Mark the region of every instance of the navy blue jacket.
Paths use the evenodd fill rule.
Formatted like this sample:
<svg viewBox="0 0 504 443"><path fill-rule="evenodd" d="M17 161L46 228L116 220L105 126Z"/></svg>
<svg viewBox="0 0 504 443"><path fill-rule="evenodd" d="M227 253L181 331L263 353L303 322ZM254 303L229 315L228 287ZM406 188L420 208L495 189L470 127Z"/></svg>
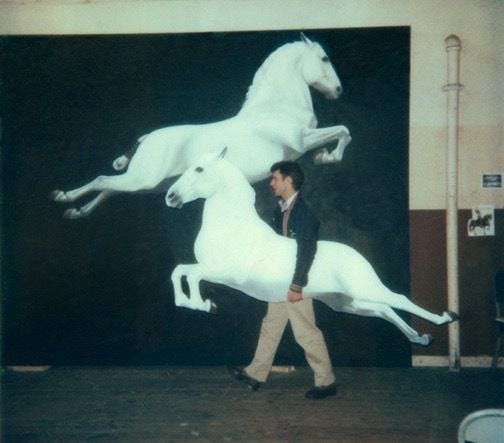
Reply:
<svg viewBox="0 0 504 443"><path fill-rule="evenodd" d="M308 274L313 262L317 248L317 242L319 235L319 230L320 224L318 220L303 200L300 194L298 194L291 211L288 222L287 231L287 236L296 240L297 244L297 251L295 271L291 284L305 287L308 281ZM278 234L282 235L283 213L279 206L273 217L272 226Z"/></svg>

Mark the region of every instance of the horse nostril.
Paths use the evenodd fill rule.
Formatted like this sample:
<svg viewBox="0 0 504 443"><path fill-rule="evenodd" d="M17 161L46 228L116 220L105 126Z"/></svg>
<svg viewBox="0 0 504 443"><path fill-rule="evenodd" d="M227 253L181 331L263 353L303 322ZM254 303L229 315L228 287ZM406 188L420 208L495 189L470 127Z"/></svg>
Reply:
<svg viewBox="0 0 504 443"><path fill-rule="evenodd" d="M166 203L170 206L175 204L178 198L176 193L174 192L172 192L166 195Z"/></svg>
<svg viewBox="0 0 504 443"><path fill-rule="evenodd" d="M184 204L182 197L175 191L174 191L167 194L166 199L166 204L170 207L179 208L180 210Z"/></svg>
<svg viewBox="0 0 504 443"><path fill-rule="evenodd" d="M336 92L339 94L343 93L342 92L342 88L341 86L337 86L336 88Z"/></svg>

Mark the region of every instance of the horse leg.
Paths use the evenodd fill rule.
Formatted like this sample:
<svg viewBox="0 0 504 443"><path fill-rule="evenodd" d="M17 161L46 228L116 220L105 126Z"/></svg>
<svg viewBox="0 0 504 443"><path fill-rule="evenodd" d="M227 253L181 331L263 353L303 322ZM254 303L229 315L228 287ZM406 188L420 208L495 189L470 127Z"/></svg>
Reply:
<svg viewBox="0 0 504 443"><path fill-rule="evenodd" d="M73 202L88 193L97 191L101 193L93 200L86 205L79 209L75 208L71 208L64 212L64 217L71 219L81 218L89 215L102 202L115 193L120 192L132 192L151 189L155 187L157 183L147 176L141 177L140 176L126 173L118 176L100 176L89 183L79 188L69 191L56 190L51 193L50 197L57 202Z"/></svg>
<svg viewBox="0 0 504 443"><path fill-rule="evenodd" d="M96 207L112 195L116 193L112 191L101 191L95 198L85 205L80 208L71 208L67 209L64 213L64 218L72 219L76 219L81 218L88 216L92 212L93 212Z"/></svg>
<svg viewBox="0 0 504 443"><path fill-rule="evenodd" d="M421 335L403 320L390 306L377 303L364 303L362 308L373 311L372 316L381 318L388 321L393 324L407 337L410 342L423 346L429 346L432 342L432 336L429 334L423 334ZM357 303L357 309L362 307Z"/></svg>
<svg viewBox="0 0 504 443"><path fill-rule="evenodd" d="M348 129L342 125L325 128L312 128L304 129L302 133L304 149L306 151L318 148L333 142L337 141L336 148L330 152L327 148L321 150L314 156L314 163L319 164L335 163L341 161L345 150L347 146L351 141L351 137Z"/></svg>
<svg viewBox="0 0 504 443"><path fill-rule="evenodd" d="M91 192L111 191L122 192L132 192L153 189L160 181L153 183L152 177L146 176L141 176L138 174L130 174L127 172L121 175L111 176L99 176L90 182L78 188L68 191L56 190L51 193L51 197L56 201L65 203L74 201Z"/></svg>
<svg viewBox="0 0 504 443"><path fill-rule="evenodd" d="M385 288L379 302L388 305L393 308L405 311L422 318L436 325L440 325L452 322L458 320L459 316L455 312L446 311L441 315L435 314L415 304L404 295L395 293Z"/></svg>
<svg viewBox="0 0 504 443"><path fill-rule="evenodd" d="M210 312L215 305L212 306L212 302L208 299L203 301L200 290L200 282L204 276L200 265L197 265L190 269L187 275L187 281L189 286L190 292L189 307L192 309Z"/></svg>
<svg viewBox="0 0 504 443"><path fill-rule="evenodd" d="M174 300L176 306L185 307L189 307L189 298L184 292L182 286L182 279L187 273L187 269L191 266L195 265L177 265L171 275L171 280L173 285L174 291Z"/></svg>
<svg viewBox="0 0 504 443"><path fill-rule="evenodd" d="M357 300L351 298L343 294L330 294L320 297L316 297L337 312L343 312L368 317L374 317L381 318L393 324L407 337L410 342L424 346L428 346L432 341L432 337L428 334L420 335L410 326L388 305L381 303Z"/></svg>
<svg viewBox="0 0 504 443"><path fill-rule="evenodd" d="M203 279L202 266L198 264L193 264L191 265L178 265L174 270L171 277L174 288L176 306L184 307L195 310L199 310L209 312L215 307L210 300L203 300L201 294L199 286L201 280ZM185 275L189 288L189 297L184 292L182 286L182 279Z"/></svg>

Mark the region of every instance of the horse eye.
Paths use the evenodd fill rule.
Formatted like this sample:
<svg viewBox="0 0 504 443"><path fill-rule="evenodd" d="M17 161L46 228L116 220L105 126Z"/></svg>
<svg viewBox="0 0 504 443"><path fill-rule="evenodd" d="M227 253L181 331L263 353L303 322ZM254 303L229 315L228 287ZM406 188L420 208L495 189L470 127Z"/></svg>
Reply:
<svg viewBox="0 0 504 443"><path fill-rule="evenodd" d="M204 171L204 169L200 167L196 167L195 170L195 172L200 173Z"/></svg>
<svg viewBox="0 0 504 443"><path fill-rule="evenodd" d="M324 62L329 62L329 57L327 56L323 56L321 60Z"/></svg>

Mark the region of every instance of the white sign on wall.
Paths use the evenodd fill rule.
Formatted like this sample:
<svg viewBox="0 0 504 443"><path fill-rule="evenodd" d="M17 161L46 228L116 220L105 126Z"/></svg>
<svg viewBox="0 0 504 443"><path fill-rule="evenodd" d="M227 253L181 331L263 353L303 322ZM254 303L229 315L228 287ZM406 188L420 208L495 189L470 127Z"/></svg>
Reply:
<svg viewBox="0 0 504 443"><path fill-rule="evenodd" d="M468 235L473 237L478 236L495 236L495 225L494 206L487 205L485 206L478 206L472 209L472 217L468 221L467 225Z"/></svg>

